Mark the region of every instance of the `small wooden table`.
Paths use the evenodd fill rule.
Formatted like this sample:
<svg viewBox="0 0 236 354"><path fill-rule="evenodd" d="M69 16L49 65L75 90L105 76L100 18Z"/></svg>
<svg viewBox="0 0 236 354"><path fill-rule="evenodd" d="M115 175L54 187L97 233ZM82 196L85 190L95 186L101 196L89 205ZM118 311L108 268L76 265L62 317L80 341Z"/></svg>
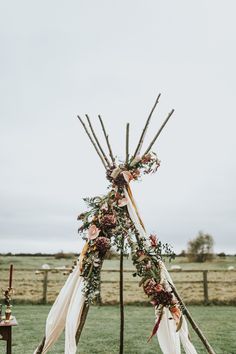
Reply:
<svg viewBox="0 0 236 354"><path fill-rule="evenodd" d="M5 320L0 321L0 340L6 341L6 354L12 354L12 328L13 326L17 326L18 324L15 317L11 317L13 318L7 323L3 321Z"/></svg>

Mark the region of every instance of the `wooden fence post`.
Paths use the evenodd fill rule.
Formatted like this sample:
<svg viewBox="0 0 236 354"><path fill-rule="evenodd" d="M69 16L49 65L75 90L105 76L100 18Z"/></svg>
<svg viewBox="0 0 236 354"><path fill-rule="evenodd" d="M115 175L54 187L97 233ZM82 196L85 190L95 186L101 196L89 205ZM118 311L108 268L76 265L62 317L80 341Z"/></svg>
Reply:
<svg viewBox="0 0 236 354"><path fill-rule="evenodd" d="M43 304L47 304L47 295L48 279L48 270L46 269L44 270L43 271L43 291L42 302Z"/></svg>
<svg viewBox="0 0 236 354"><path fill-rule="evenodd" d="M96 300L98 305L101 306L102 304L102 300L101 287L102 289L101 285L102 281L100 281L99 286L99 293Z"/></svg>
<svg viewBox="0 0 236 354"><path fill-rule="evenodd" d="M208 289L208 280L207 276L208 274L208 270L204 270L203 273L203 282L204 298L204 304L207 305L209 304Z"/></svg>

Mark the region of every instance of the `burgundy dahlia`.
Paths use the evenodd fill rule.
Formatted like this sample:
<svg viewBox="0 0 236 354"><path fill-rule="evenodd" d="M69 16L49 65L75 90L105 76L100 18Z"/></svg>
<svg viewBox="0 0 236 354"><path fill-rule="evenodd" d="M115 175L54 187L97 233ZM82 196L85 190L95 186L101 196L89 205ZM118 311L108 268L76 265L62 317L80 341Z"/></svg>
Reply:
<svg viewBox="0 0 236 354"><path fill-rule="evenodd" d="M151 246L155 248L156 246L157 248L158 242L156 235L153 235L153 234L149 236L150 242L151 242Z"/></svg>
<svg viewBox="0 0 236 354"><path fill-rule="evenodd" d="M101 222L102 226L106 228L112 228L116 226L116 218L114 214L105 214L102 219Z"/></svg>
<svg viewBox="0 0 236 354"><path fill-rule="evenodd" d="M105 255L106 251L111 247L110 240L108 238L101 236L96 239L95 244L97 249L101 255Z"/></svg>
<svg viewBox="0 0 236 354"><path fill-rule="evenodd" d="M149 296L152 295L156 293L155 286L156 286L156 282L152 279L151 278L145 286L144 285L144 289L145 293Z"/></svg>

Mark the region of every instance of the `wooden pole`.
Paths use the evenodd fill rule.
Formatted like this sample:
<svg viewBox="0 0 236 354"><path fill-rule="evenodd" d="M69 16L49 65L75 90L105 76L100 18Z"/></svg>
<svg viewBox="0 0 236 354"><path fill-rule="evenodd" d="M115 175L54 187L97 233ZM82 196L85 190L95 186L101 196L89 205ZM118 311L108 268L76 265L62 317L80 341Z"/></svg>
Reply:
<svg viewBox="0 0 236 354"><path fill-rule="evenodd" d="M153 113L159 101L161 94L158 95L153 107L152 108L150 113L148 117L145 125L140 138L136 149L133 158L135 158L140 153L144 140L148 127L149 124Z"/></svg>
<svg viewBox="0 0 236 354"><path fill-rule="evenodd" d="M170 282L169 283L176 298L179 302L180 305L182 309L183 314L186 316L193 329L196 333L202 342L206 349L209 354L216 354L214 350L211 346L207 339L202 332L192 317L189 311L186 307L183 301L177 291L174 285Z"/></svg>
<svg viewBox="0 0 236 354"><path fill-rule="evenodd" d="M106 170L107 168L107 166L103 158L103 157L100 152L96 145L96 144L90 134L85 124L81 118L79 117L81 116L77 116L81 123L83 127L91 142L95 149L103 164Z"/></svg>
<svg viewBox="0 0 236 354"><path fill-rule="evenodd" d="M120 253L120 285L119 289L120 297L120 341L119 354L123 354L124 350L124 307L123 288L123 268L124 250L124 239L123 237Z"/></svg>
<svg viewBox="0 0 236 354"><path fill-rule="evenodd" d="M81 317L80 323L76 333L76 344L78 345L82 331L86 320L89 309L89 305L85 303L83 306Z"/></svg>
<svg viewBox="0 0 236 354"><path fill-rule="evenodd" d="M203 270L203 282L204 298L204 304L207 305L209 304L208 289L208 280L207 278L208 272L207 270Z"/></svg>
<svg viewBox="0 0 236 354"><path fill-rule="evenodd" d="M170 113L169 113L167 117L163 123L155 136L148 147L144 154L145 155L149 152L159 136L166 124L174 112L174 109L172 109Z"/></svg>
<svg viewBox="0 0 236 354"><path fill-rule="evenodd" d="M48 278L48 270L45 269L43 272L43 293L42 302L43 304L47 304L47 294Z"/></svg>
<svg viewBox="0 0 236 354"><path fill-rule="evenodd" d="M43 350L46 338L47 337L44 337L41 342L37 349L36 354L41 354Z"/></svg>
<svg viewBox="0 0 236 354"><path fill-rule="evenodd" d="M129 123L127 123L126 128L126 165L128 165L129 159L129 127L130 127Z"/></svg>
<svg viewBox="0 0 236 354"><path fill-rule="evenodd" d="M110 163L102 147L101 146L101 145L93 128L92 124L88 115L86 113L85 117L86 116L88 123L94 138L100 151L108 166L111 167Z"/></svg>
<svg viewBox="0 0 236 354"><path fill-rule="evenodd" d="M115 164L115 158L113 154L111 146L109 140L109 138L106 131L105 126L102 119L100 115L98 115L99 120L101 124L102 128L105 138L108 148L109 152L109 154L113 163L114 166Z"/></svg>

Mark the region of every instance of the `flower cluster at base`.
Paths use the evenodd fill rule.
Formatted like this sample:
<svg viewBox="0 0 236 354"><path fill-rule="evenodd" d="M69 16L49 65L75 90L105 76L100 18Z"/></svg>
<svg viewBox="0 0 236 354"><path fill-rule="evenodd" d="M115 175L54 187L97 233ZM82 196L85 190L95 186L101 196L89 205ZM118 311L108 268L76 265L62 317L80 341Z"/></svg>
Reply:
<svg viewBox="0 0 236 354"><path fill-rule="evenodd" d="M163 275L162 258L162 253L166 255L171 260L174 256L168 244L163 244L157 239L156 235L149 235L149 245L145 244L145 246L140 249L140 247L136 248L132 253L133 262L136 268L136 273L133 275L141 277L140 286L142 286L144 291L149 298L152 305L156 308L158 317L156 324L153 329L152 333L149 340L155 335L159 327L163 312L166 307L170 312L177 325L177 331L181 325L181 311L178 303Z"/></svg>
<svg viewBox="0 0 236 354"><path fill-rule="evenodd" d="M174 296L162 280L162 271L161 267L162 257L163 253L171 259L173 254L169 246L158 241L155 235L151 235L148 240L144 239L139 233L130 217L127 206L128 202L125 191L129 188L129 182L140 178L142 174L155 173L160 164L155 154L151 153L141 158L131 159L130 163L112 167L107 172L107 177L111 184L108 193L104 196L84 199L88 206L88 210L77 217L83 223L79 230L83 237L87 242L82 253L81 266L81 275L83 276L85 285L84 292L87 303L93 303L99 294L101 270L104 258L106 253L111 247L115 247L117 251L130 247L132 256L133 263L136 268L135 276L139 276L141 279L140 283L151 302L159 312L165 308L169 309L174 319L178 324L180 317L180 311L178 305ZM157 330L159 325L158 320L152 335ZM160 314L159 323L161 318Z"/></svg>

